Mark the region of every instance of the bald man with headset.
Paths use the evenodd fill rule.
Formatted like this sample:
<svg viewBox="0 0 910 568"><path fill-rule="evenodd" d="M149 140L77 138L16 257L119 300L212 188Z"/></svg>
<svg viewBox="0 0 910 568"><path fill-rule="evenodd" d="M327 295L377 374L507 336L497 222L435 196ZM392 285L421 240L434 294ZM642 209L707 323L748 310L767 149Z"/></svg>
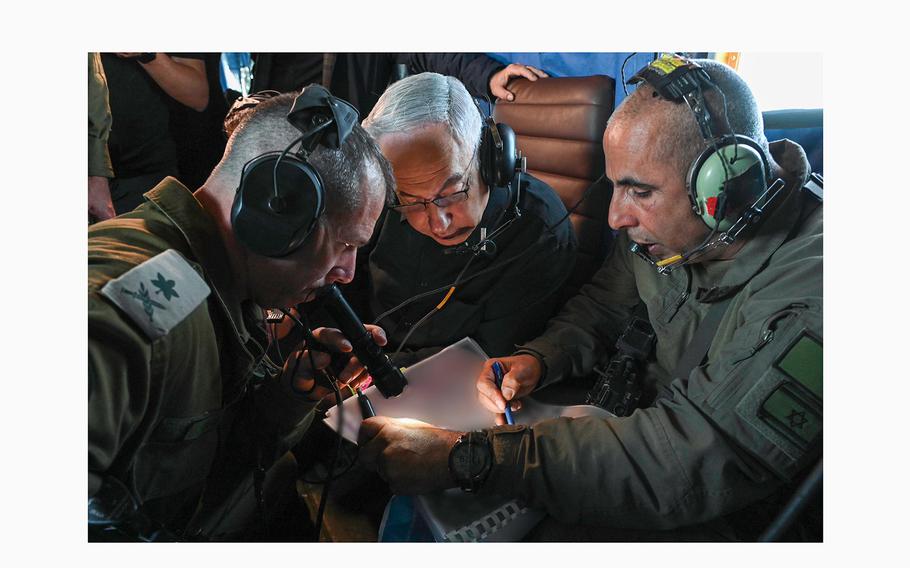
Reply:
<svg viewBox="0 0 910 568"><path fill-rule="evenodd" d="M588 285L548 322L545 333L499 360L506 372L501 391L495 386L489 360L477 380L479 402L498 414L510 403L518 424L465 433L379 417L366 420L361 428L361 461L379 472L398 493L421 493L459 486L467 491L518 498L550 515L529 537L533 539L604 540L755 540L812 465L820 462L822 429L822 192L801 148L786 140L769 144L763 136L761 115L748 87L733 70L718 63L664 55L632 77L640 85L611 116L604 138L607 176L615 186L608 221L620 234L610 257ZM570 377L588 376L596 370L587 401L613 413L616 417L549 420L531 425L521 425L521 399L537 389Z"/></svg>
<svg viewBox="0 0 910 568"><path fill-rule="evenodd" d="M298 96L287 94L268 99L246 114L231 135L224 156L204 185L194 192L168 177L145 195L145 203L132 212L91 226L88 233L88 502L90 539L244 539L256 520L273 513L282 478L292 491L296 470L288 452L310 426L317 402L330 390L296 371L328 363L297 350L284 362L266 356L268 342L263 323L263 308L283 308L305 301L316 288L353 279L357 247L366 243L395 183L388 163L371 137L360 127L355 109L320 87L308 87ZM352 350L334 330L317 330L316 337L345 351ZM377 343L385 343L381 330L373 328Z"/></svg>

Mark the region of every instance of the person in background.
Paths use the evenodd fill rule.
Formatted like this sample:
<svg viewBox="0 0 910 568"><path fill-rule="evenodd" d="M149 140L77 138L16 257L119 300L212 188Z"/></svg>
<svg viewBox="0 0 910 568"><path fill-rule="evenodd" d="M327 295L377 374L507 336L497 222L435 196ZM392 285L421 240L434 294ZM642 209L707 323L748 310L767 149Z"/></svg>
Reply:
<svg viewBox="0 0 910 568"><path fill-rule="evenodd" d="M89 52L88 57L88 217L90 223L111 218L115 213L111 198L109 180L114 176L107 144L110 134L112 120L108 96L108 89L100 54Z"/></svg>
<svg viewBox="0 0 910 568"><path fill-rule="evenodd" d="M111 182L111 195L114 207L118 214L130 211L143 202L143 194L168 176L179 177L177 147L171 132L171 104L179 104L200 113L209 106L210 95L203 53L103 53L102 60L108 83L110 105L113 123L110 138L108 143L115 177Z"/></svg>
<svg viewBox="0 0 910 568"><path fill-rule="evenodd" d="M369 113L389 84L406 76L424 72L433 72L458 78L473 96L513 100L514 95L505 88L510 79L521 76L533 81L548 74L535 67L517 64L503 64L481 53L253 53L254 62L251 92L273 90L281 92L298 90L311 83L321 84L337 95L351 102L363 117Z"/></svg>
<svg viewBox="0 0 910 568"><path fill-rule="evenodd" d="M221 158L225 149L226 139L222 129L227 110L227 102L220 82L220 53L203 53L203 59L208 89L208 103L204 110L199 111L174 100L169 101L170 118L169 123L171 134L176 146L177 164L180 181L189 187L197 187L202 185Z"/></svg>

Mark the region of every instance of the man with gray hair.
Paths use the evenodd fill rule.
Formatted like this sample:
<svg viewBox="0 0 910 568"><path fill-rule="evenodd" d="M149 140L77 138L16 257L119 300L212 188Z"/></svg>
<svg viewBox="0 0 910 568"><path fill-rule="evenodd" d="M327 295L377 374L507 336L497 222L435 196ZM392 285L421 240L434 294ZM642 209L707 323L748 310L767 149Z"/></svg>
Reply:
<svg viewBox="0 0 910 568"><path fill-rule="evenodd" d="M361 251L360 261L365 265L348 294L360 311L385 329L399 365L411 364L464 337L472 337L492 356L509 354L516 344L538 333L555 307L557 292L574 265L576 242L565 208L550 186L525 173L516 174L515 156L510 156L510 129L485 120L464 86L456 78L423 72L394 83L385 92L362 124L375 138L392 165L396 181L396 203L383 215L368 247ZM505 141L505 149L497 150L490 139L494 127Z"/></svg>
<svg viewBox="0 0 910 568"><path fill-rule="evenodd" d="M278 257L265 256L240 238L232 208L248 165L272 152L275 156L301 136L287 117L296 97L290 93L265 100L248 113L230 137L223 157L203 186L193 193L171 177L146 194L146 202L134 211L88 228L88 484L90 537L218 539L247 536L251 519L274 512L276 494L292 489L296 471L289 449L298 442L312 420L314 406L329 390L303 374L315 359L317 367L326 364L325 358L296 351L286 363L268 358L263 308L286 308L307 300L315 289L334 282L347 283L354 277L356 250L367 242L394 183L388 164L372 138L355 122L346 138L339 132L335 146L320 143L306 159L324 183L325 207L300 245ZM316 330L319 340L350 352L337 330ZM379 344L385 343L381 330L371 327ZM301 188L284 186L285 195ZM264 223L262 232L275 229Z"/></svg>
<svg viewBox="0 0 910 568"><path fill-rule="evenodd" d="M643 84L613 113L603 137L607 178L615 185L608 220L620 235L606 264L548 324L544 334L520 347L513 356L498 359L506 371L501 390L495 386L489 360L476 382L480 402L494 412L521 408L520 398L543 386L600 369L586 402L605 408L616 416L561 419L461 433L379 417L366 420L361 429L361 462L380 471L395 492L420 493L456 486L481 493L517 497L551 515L529 538L579 540L747 540L781 538L797 507L782 507L795 485L812 473L796 494L803 499L820 479L822 419L822 230L821 179L811 174L803 149L787 140L767 144L761 128L761 115L748 87L732 69L712 61L693 61L667 54L632 77Z"/></svg>

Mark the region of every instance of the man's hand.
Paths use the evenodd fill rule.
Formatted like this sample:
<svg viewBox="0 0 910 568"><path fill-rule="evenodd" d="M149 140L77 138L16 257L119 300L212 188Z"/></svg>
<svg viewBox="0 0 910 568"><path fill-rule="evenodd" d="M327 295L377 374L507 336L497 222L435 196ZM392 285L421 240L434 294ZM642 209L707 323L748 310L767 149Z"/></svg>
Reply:
<svg viewBox="0 0 910 568"><path fill-rule="evenodd" d="M302 394L306 394L312 400L320 400L335 391L325 386L317 384L316 378L310 363L310 349L306 347L292 353L285 363L282 375L282 380L288 380L295 391ZM339 330L332 328L319 328L313 331L313 335L320 344L335 352L350 353L353 349L352 344L345 338ZM355 355L349 361L338 376L340 383L345 384L363 374L366 369ZM312 360L317 371L325 369L331 362L331 354L318 350L317 346L312 351ZM379 327L367 324L366 328L378 345L382 346L387 343L385 332Z"/></svg>
<svg viewBox="0 0 910 568"><path fill-rule="evenodd" d="M534 67L520 64L512 63L492 76L489 83L490 92L496 97L510 101L514 101L514 94L505 87L511 79L515 77L524 77L532 81L536 81L540 77L548 77L547 73Z"/></svg>
<svg viewBox="0 0 910 568"><path fill-rule="evenodd" d="M510 406L513 411L521 409L521 401L516 399L526 396L532 392L539 382L542 373L541 362L532 355L522 354L509 357L490 359L485 362L482 370L475 383L478 393L478 399L485 408L497 414L496 421L499 425L506 424L502 414L505 410L506 401L511 401ZM499 361L504 370L502 389L497 388L492 367L493 361Z"/></svg>
<svg viewBox="0 0 910 568"><path fill-rule="evenodd" d="M402 495L430 493L457 486L448 469L449 453L460 433L441 429L420 421L409 419L395 419L381 416L367 419L363 422L359 434L359 460L370 469L375 470L389 485L393 493Z"/></svg>
<svg viewBox="0 0 910 568"><path fill-rule="evenodd" d="M114 217L116 214L111 199L108 178L99 176L88 176L88 213L90 221L102 221Z"/></svg>

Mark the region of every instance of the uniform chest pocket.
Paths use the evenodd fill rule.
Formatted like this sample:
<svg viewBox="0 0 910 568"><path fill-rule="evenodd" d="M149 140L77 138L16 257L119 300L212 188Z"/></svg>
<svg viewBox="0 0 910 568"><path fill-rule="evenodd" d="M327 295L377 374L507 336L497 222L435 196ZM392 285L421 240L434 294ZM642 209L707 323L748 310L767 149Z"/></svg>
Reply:
<svg viewBox="0 0 910 568"><path fill-rule="evenodd" d="M218 428L222 415L221 409L191 417L171 418L164 418L154 430L149 439L138 451L133 470L133 477L137 493L143 501L175 494L203 481L208 476L218 448Z"/></svg>

